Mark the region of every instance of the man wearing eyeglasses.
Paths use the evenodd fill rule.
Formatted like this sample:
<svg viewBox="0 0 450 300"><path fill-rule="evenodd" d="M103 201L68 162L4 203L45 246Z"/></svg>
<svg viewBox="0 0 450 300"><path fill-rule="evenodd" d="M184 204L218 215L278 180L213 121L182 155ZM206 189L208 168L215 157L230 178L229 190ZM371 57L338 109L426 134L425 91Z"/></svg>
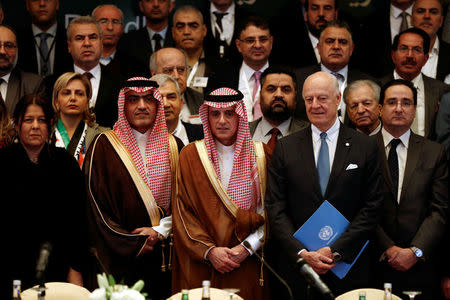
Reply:
<svg viewBox="0 0 450 300"><path fill-rule="evenodd" d="M0 101L4 101L8 110L10 116L12 116L15 107L20 98L25 95L28 94L42 93L44 89L43 80L39 75L22 71L20 68L16 67L18 56L18 51L16 35L10 27L4 25L0 25Z"/></svg>
<svg viewBox="0 0 450 300"><path fill-rule="evenodd" d="M21 54L17 64L25 71L35 73L45 77L52 74L61 72L70 65L70 56L67 52L67 44L64 25L57 23L57 12L59 8L59 0L25 0L26 8L31 18L31 23L25 22L25 26L18 31L18 44L21 49Z"/></svg>
<svg viewBox="0 0 450 300"><path fill-rule="evenodd" d="M394 39L391 53L391 57L395 67L393 74L385 76L381 79L382 85L393 79L403 79L412 82L417 91L417 111L414 121L411 126L411 130L417 134L431 139L435 139L435 134L434 125L439 102L448 87L442 82L431 78L421 73L422 68L426 63L429 56L430 40L429 35L421 29L417 28L410 28L399 33Z"/></svg>
<svg viewBox="0 0 450 300"><path fill-rule="evenodd" d="M120 68L119 67L119 61L116 56L116 51L117 45L123 33L124 28L123 21L123 12L116 6L112 4L106 4L97 6L92 12L92 17L99 23L102 30L103 37L102 41L103 47L102 54L100 58L100 63L105 66L109 66L108 69L114 72L118 72Z"/></svg>
<svg viewBox="0 0 450 300"><path fill-rule="evenodd" d="M376 137L380 151L384 180L384 197L380 224L376 232L377 267L375 284L380 287L383 282L392 282L395 295L408 290L422 291L422 299L440 299L438 270L443 258L439 257L439 250L446 231L446 226L448 202L448 166L444 146L424 138L414 133L411 128L415 118L417 107L417 91L412 82L401 79L395 79L383 86L380 96L381 112L383 127Z"/></svg>
<svg viewBox="0 0 450 300"><path fill-rule="evenodd" d="M189 72L188 63L188 56L183 50L175 48L163 48L152 54L150 58L150 71L152 76L159 74L166 74L171 76L178 82L184 105L183 106L180 113L180 118L183 122L195 124L200 124L199 109L203 101L203 95L200 93L187 86L187 77Z"/></svg>

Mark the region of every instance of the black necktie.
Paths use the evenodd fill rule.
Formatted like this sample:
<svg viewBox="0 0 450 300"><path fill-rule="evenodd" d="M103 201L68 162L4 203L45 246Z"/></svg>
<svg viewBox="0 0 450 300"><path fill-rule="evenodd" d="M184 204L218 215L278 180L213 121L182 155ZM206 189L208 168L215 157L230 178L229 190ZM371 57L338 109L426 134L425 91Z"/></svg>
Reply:
<svg viewBox="0 0 450 300"><path fill-rule="evenodd" d="M215 11L215 12L212 13L216 16L216 22L218 26L219 27L221 32L223 32L223 28L222 21L223 17L229 13L224 13ZM218 34L216 30L214 30L216 38L219 38L220 40L220 33Z"/></svg>
<svg viewBox="0 0 450 300"><path fill-rule="evenodd" d="M41 73L40 75L44 76L49 75L50 71L49 49L47 43L47 39L53 35L43 32L37 35L40 39L40 57Z"/></svg>
<svg viewBox="0 0 450 300"><path fill-rule="evenodd" d="M85 72L83 75L89 79L89 80L94 77L90 72Z"/></svg>
<svg viewBox="0 0 450 300"><path fill-rule="evenodd" d="M161 43L162 39L162 36L160 34L156 33L155 33L152 39L156 42L155 43L154 52L155 52L161 49L162 47Z"/></svg>
<svg viewBox="0 0 450 300"><path fill-rule="evenodd" d="M388 156L388 164L390 171L392 181L395 192L396 197L397 197L398 189L399 171L398 164L398 158L396 149L400 142L401 142L400 139L392 139L390 143L391 147Z"/></svg>

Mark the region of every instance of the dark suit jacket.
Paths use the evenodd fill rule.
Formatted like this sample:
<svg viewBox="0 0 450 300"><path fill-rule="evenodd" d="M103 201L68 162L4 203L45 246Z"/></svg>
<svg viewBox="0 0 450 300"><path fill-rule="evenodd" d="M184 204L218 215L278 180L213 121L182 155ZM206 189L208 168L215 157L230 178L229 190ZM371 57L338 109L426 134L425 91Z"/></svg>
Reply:
<svg viewBox="0 0 450 300"><path fill-rule="evenodd" d="M442 40L439 40L440 45L439 48L439 55L437 69L436 75L436 79L439 80L444 81L446 76L450 73L450 44Z"/></svg>
<svg viewBox="0 0 450 300"><path fill-rule="evenodd" d="M112 128L118 117L118 95L124 78L107 70L101 64L101 75L98 93L94 111L96 117L96 121L100 126ZM53 85L61 74L55 74L47 77L45 80L47 101L52 102ZM74 72L73 64L70 69L66 70L66 72Z"/></svg>
<svg viewBox="0 0 450 300"><path fill-rule="evenodd" d="M382 200L382 179L379 156L376 141L341 124L338 137L334 160L325 196L321 194L317 171L314 158L311 126L279 140L276 146L271 160L268 167L268 179L265 205L268 216L270 232L270 238L269 242L277 248L277 254L272 257L272 265L278 266L282 276L297 290L297 286L303 282L298 272L293 270L293 266L298 258L298 252L306 247L293 237L293 233L304 224L322 203L326 199L344 215L351 223L346 232L331 245L332 250L340 253L346 262L353 260L363 243L378 223L378 213ZM362 259L363 254L344 280L338 280L330 274L324 277L334 282L339 281L334 285L341 293L350 286L354 287L361 278L367 276L368 270L367 259ZM346 170L350 164L356 164L357 168ZM303 299L304 295L296 294L294 299ZM364 280L359 284L368 284Z"/></svg>
<svg viewBox="0 0 450 300"><path fill-rule="evenodd" d="M17 65L22 69L27 72L38 74L38 59L40 59L36 52L35 43L35 39L31 28L31 24L28 24L17 33L19 55ZM65 27L60 22L57 27L54 48L52 51L55 51L54 70L53 74L60 74L69 67L72 61L70 54L69 55L68 50Z"/></svg>
<svg viewBox="0 0 450 300"><path fill-rule="evenodd" d="M293 116L291 119L291 123L290 123L288 132L291 134L301 130L302 129L306 128L309 124L309 123L302 120L295 119ZM261 122L262 118L260 118L256 120L249 123L249 127L252 138L258 125Z"/></svg>
<svg viewBox="0 0 450 300"><path fill-rule="evenodd" d="M437 139L436 141L442 144L446 147L449 160L450 158L450 93L446 93L442 98L440 104L436 119L436 129Z"/></svg>
<svg viewBox="0 0 450 300"><path fill-rule="evenodd" d="M188 107L191 114L192 115L198 115L200 106L202 105L204 101L203 96L202 94L196 91L191 88L187 87L185 92L183 95L184 102Z"/></svg>
<svg viewBox="0 0 450 300"><path fill-rule="evenodd" d="M383 252L393 245L405 248L412 246L420 248L425 256L425 261L418 261L415 266L406 272L396 271L389 267L384 267L384 271L379 276L384 280L392 278L402 278L410 283L416 284L416 288L421 289L420 285L431 286L435 284L438 266L442 261L438 251L445 235L448 205L448 164L443 146L415 134L411 132L407 154L406 166L400 200L398 204L392 182L384 148L383 138L381 132L376 135L382 167L384 180L385 198L382 205L381 222L376 232L378 252L375 258L379 258ZM395 282L397 288L401 290L410 287L401 282Z"/></svg>
<svg viewBox="0 0 450 300"><path fill-rule="evenodd" d="M22 97L29 94L33 94L40 93L44 95L45 86L43 80L41 76L31 73L25 72L16 67L11 72L7 88L7 93L5 101L10 116L12 116L17 103Z"/></svg>
<svg viewBox="0 0 450 300"><path fill-rule="evenodd" d="M202 140L204 137L204 135L203 126L198 124L193 124L187 123L182 121L182 123L185 128L188 138L189 142L193 142L198 140Z"/></svg>
<svg viewBox="0 0 450 300"><path fill-rule="evenodd" d="M308 119L306 114L306 110L305 106L304 101L302 97L303 84L307 77L316 72L321 71L321 67L319 64L315 64L315 65L297 69L296 68L295 72L297 79L297 86L298 90L297 99L297 104L295 113L295 117L299 119L305 120L307 121ZM364 79L368 79L377 82L375 78L369 75L358 70L349 68L347 77L347 85L354 81ZM347 124L348 117L346 117L345 119Z"/></svg>
<svg viewBox="0 0 450 300"><path fill-rule="evenodd" d="M145 27L131 31L122 36L117 47L117 51L123 71L127 78L139 76L149 77L150 71L149 65L150 61L150 57L153 52L153 50L147 28ZM166 34L163 47L173 47L174 43L170 27L169 27Z"/></svg>
<svg viewBox="0 0 450 300"><path fill-rule="evenodd" d="M449 86L444 83L440 81L426 76L422 73L424 85L425 103L425 137L433 140L436 139L435 126L435 121L437 112L439 107L439 103L442 97L445 92L449 91ZM390 81L394 79L392 72L391 74L386 76L381 79L381 84L383 85Z"/></svg>

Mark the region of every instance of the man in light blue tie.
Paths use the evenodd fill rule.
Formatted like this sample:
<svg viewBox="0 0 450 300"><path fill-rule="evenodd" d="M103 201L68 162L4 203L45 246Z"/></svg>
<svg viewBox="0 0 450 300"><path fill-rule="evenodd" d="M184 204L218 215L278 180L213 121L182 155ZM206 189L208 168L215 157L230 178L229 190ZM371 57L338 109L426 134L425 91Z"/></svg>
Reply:
<svg viewBox="0 0 450 300"><path fill-rule="evenodd" d="M306 285L298 273L292 268L300 256L318 273L336 295L352 289L369 286L369 260L368 251L363 252L351 270L342 280L329 273L337 261L352 262L378 222L377 214L382 200L381 188L382 178L376 141L347 127L338 120L337 111L340 104L341 95L336 77L326 72L318 72L309 76L305 81L302 93L307 113L311 126L280 140L276 146L268 170L268 189L266 195L266 205L271 233L271 243L277 254L272 257L271 265L279 266L280 275L285 278L294 290L294 298L305 299ZM310 251L303 244L293 237L293 233L304 224L326 199L351 223L346 231L332 243L316 251Z"/></svg>

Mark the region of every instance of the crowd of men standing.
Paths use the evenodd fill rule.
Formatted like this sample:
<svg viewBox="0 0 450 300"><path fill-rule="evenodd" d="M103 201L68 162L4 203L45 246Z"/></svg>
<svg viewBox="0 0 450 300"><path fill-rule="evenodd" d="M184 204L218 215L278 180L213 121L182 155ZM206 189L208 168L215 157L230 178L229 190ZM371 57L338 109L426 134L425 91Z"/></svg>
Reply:
<svg viewBox="0 0 450 300"><path fill-rule="evenodd" d="M287 291L259 259L261 255L289 285L296 299L322 299L320 293L310 288L295 266L299 257L304 259L336 295L362 287L380 288L389 281L399 297L404 290L420 290L422 299L450 299L450 266L446 259L449 233L450 79L450 16L445 14L447 7L439 0L392 0L370 18L356 25L352 16L341 15L335 0L303 0L282 20L275 16L269 20L250 13L232 0L211 0L205 7L192 4L179 5L173 0L136 0L147 25L124 34L124 15L118 6L106 3L70 21L66 28L56 20L61 0L24 0L31 21L18 29L0 23L0 97L19 135L18 142L29 156L30 145L23 142L26 121L30 138L44 125L50 136L56 130L46 114L37 119L29 108L38 108L40 101L27 104L25 95L35 95L51 106L61 89L56 90L61 75L73 72L82 74L89 87L87 110L95 115L95 122L105 129L86 147L76 178L85 177L78 205L71 213L68 236L77 225L80 231L72 237L78 251L70 250L71 260L75 261L65 279L49 273L51 280L71 282L93 290L97 273L106 272L128 284L144 278L147 292L152 299L165 299L183 289L199 288L205 279L217 288L238 288L243 299L290 299ZM350 223L346 231L329 246L310 250L293 235L327 199ZM353 262L367 239L369 243L347 275L341 280L330 271L338 262ZM11 263L7 279L29 278L30 265L23 270ZM1 190L13 198L15 193L1 183L11 181L12 170L5 169L0 180ZM0 161L14 169L8 158L13 148L0 149ZM40 156L29 166L38 175L44 168ZM51 235L57 252L71 247ZM38 151L56 146L44 138ZM19 228L34 226L18 219L12 222ZM36 282L24 280L26 289ZM10 281L3 291L10 294ZM19 199L18 204L34 199ZM73 100L71 110L79 105ZM5 220L2 227L12 226ZM29 184L21 181L24 190Z"/></svg>

